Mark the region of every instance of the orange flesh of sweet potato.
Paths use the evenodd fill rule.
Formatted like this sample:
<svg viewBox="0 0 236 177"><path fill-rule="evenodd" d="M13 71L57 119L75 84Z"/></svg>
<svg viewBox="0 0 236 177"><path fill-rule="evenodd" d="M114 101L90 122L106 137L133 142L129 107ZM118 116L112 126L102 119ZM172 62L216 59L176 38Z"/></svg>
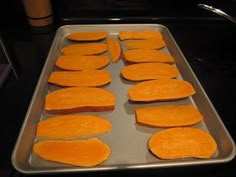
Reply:
<svg viewBox="0 0 236 177"><path fill-rule="evenodd" d="M66 88L57 90L47 94L45 102L45 108L48 113L57 114L75 113L78 112L91 112L110 111L114 109L115 105L115 98L114 94L106 90L100 88L82 87L73 87L71 88Z"/></svg>
<svg viewBox="0 0 236 177"><path fill-rule="evenodd" d="M96 31L94 32L78 32L67 35L67 38L74 41L94 41L103 39L107 37L108 33L109 32L101 31Z"/></svg>
<svg viewBox="0 0 236 177"><path fill-rule="evenodd" d="M142 31L120 31L119 34L119 38L120 40L133 39L154 39L152 38L157 39L161 39L163 38L161 32L152 30L144 30Z"/></svg>
<svg viewBox="0 0 236 177"><path fill-rule="evenodd" d="M109 37L107 39L108 50L112 60L112 62L116 62L120 59L121 53L121 48L119 43L116 39Z"/></svg>
<svg viewBox="0 0 236 177"><path fill-rule="evenodd" d="M61 141L50 140L46 141L42 141L34 144L33 149L34 152L40 157L46 160L56 162L78 166L85 167L90 167L95 166L103 162L108 158L110 154L110 147L98 139L96 138L90 138L92 139L85 140L81 140Z"/></svg>
<svg viewBox="0 0 236 177"><path fill-rule="evenodd" d="M82 86L92 87L101 86L107 84L111 82L111 77L108 71L102 70L85 70L83 71L58 71L52 72L48 80L48 82L56 85L63 86Z"/></svg>
<svg viewBox="0 0 236 177"><path fill-rule="evenodd" d="M65 139L66 138L77 138L85 136L89 136L101 134L109 132L111 129L111 123L107 120L101 117L96 116L92 115L68 115L64 116L61 116L49 118L45 120L40 121L37 126L37 128L36 137L53 138Z"/></svg>
<svg viewBox="0 0 236 177"><path fill-rule="evenodd" d="M158 49L162 48L166 46L165 41L161 39L149 39L145 40L135 40L124 42L124 45L130 49Z"/></svg>
<svg viewBox="0 0 236 177"><path fill-rule="evenodd" d="M137 122L143 125L147 125L155 127L167 127L186 126L196 124L203 120L203 117L199 111L192 105L168 105L166 106L158 106L154 107L138 108L136 110L136 114Z"/></svg>
<svg viewBox="0 0 236 177"><path fill-rule="evenodd" d="M175 67L171 65L163 63L140 63L138 64L134 64L126 66L121 70L121 73L124 78L128 80L134 81L138 81L156 79L164 79L176 77L179 73L178 69Z"/></svg>
<svg viewBox="0 0 236 177"><path fill-rule="evenodd" d="M196 93L192 85L188 82L183 80L171 79L159 79L161 80L156 80L146 81L135 85L131 87L128 91L129 99L133 101L141 101L145 102L158 101L173 100L187 97L192 95Z"/></svg>
<svg viewBox="0 0 236 177"><path fill-rule="evenodd" d="M107 51L107 45L103 43L86 43L82 44L72 44L65 47L61 49L61 52L66 55L89 55L100 54L106 51Z"/></svg>
<svg viewBox="0 0 236 177"><path fill-rule="evenodd" d="M208 133L200 129L195 128L191 128L185 127L187 128L172 128L164 130L160 132L158 132L153 135L152 136L149 141L149 147L152 153L158 157L162 159L169 159L186 158L190 157L201 158L209 158L213 156L217 149L217 145L215 141L212 136Z"/></svg>
<svg viewBox="0 0 236 177"><path fill-rule="evenodd" d="M128 50L124 52L124 57L126 61L131 62L137 63L146 62L157 62L172 63L174 62L174 58L169 54L165 52L157 50L151 49L131 49L133 50Z"/></svg>
<svg viewBox="0 0 236 177"><path fill-rule="evenodd" d="M108 65L110 61L109 57L107 56L85 56L67 55L61 55L56 62L56 66L59 68L66 70L81 70L96 69L100 69Z"/></svg>

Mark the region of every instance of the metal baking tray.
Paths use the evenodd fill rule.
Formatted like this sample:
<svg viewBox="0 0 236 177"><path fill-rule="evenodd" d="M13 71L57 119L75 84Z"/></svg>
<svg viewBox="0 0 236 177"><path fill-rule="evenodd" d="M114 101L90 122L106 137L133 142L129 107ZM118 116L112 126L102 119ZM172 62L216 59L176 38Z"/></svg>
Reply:
<svg viewBox="0 0 236 177"><path fill-rule="evenodd" d="M79 172L136 169L170 167L198 165L220 163L225 163L233 159L235 155L235 145L231 137L195 75L171 34L165 26L157 24L117 24L115 25L69 25L60 27L57 31L43 69L24 121L12 154L12 163L16 170L28 174L51 173ZM167 46L163 50L171 54L175 59L175 64L180 72L178 79L183 79L190 82L196 90L196 94L188 98L175 101L147 103L132 103L128 101L127 90L136 83L124 80L120 75L120 71L126 64L122 59L117 63L111 63L104 69L110 72L112 76L112 82L103 88L113 92L116 96L115 110L110 112L90 113L92 114L99 115L104 117L111 121L112 125L112 131L106 134L97 136L103 141L108 144L111 150L111 155L105 162L97 166L88 168L80 167L47 161L39 158L32 151L33 143L38 140L35 139L36 127L39 121L48 117L53 116L46 113L44 109L44 105L45 97L47 93L60 88L49 84L47 80L52 71L57 70L55 63L57 59L61 54L59 49L73 42L66 39L67 34L80 31L90 31L103 30L109 32L109 35L117 39L119 31L126 30L146 30L148 29L161 31ZM161 128L153 128L141 126L136 123L135 112L135 107L143 107L166 104L194 104L204 116L204 121L194 126L207 131L213 136L217 143L218 149L214 157L207 159L199 159L193 158L170 160L161 160L154 156L148 149L147 142L153 133L162 130ZM127 50L121 43L123 50ZM108 56L108 53L103 54ZM84 114L91 114L89 113L81 113Z"/></svg>

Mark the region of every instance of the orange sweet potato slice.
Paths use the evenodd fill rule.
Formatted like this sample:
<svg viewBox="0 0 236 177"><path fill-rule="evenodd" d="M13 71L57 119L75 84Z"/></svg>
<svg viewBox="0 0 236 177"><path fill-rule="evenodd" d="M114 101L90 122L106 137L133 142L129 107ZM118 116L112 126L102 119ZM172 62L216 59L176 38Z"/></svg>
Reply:
<svg viewBox="0 0 236 177"><path fill-rule="evenodd" d="M146 81L135 85L131 87L128 91L129 99L133 101L141 101L146 102L157 101L174 100L187 97L192 95L196 93L192 85L188 82L183 80L171 79L159 79L161 80L156 80Z"/></svg>
<svg viewBox="0 0 236 177"><path fill-rule="evenodd" d="M45 102L45 108L48 113L57 114L75 113L80 112L91 112L110 111L114 109L115 105L115 98L114 94L106 90L100 88L82 87L73 87L71 88L66 88L57 90L47 94Z"/></svg>
<svg viewBox="0 0 236 177"><path fill-rule="evenodd" d="M157 50L151 49L131 49L133 50L128 50L124 52L124 57L126 61L131 62L137 63L148 62L157 62L172 63L174 62L174 58L169 54L165 52Z"/></svg>
<svg viewBox="0 0 236 177"><path fill-rule="evenodd" d="M111 77L108 71L102 70L85 70L83 71L58 71L52 72L48 80L48 82L56 85L63 86L74 86L93 87L102 86L107 84L111 82Z"/></svg>
<svg viewBox="0 0 236 177"><path fill-rule="evenodd" d="M107 37L108 33L109 32L101 31L96 31L92 32L78 32L67 35L66 37L71 40L76 41L94 41L103 39Z"/></svg>
<svg viewBox="0 0 236 177"><path fill-rule="evenodd" d="M72 44L65 47L61 49L61 52L66 55L91 55L105 53L103 52L107 51L107 45L103 43L85 43L81 44Z"/></svg>
<svg viewBox="0 0 236 177"><path fill-rule="evenodd" d="M119 42L115 39L110 37L108 38L107 39L108 50L112 60L112 62L116 62L120 59L121 53L121 48Z"/></svg>
<svg viewBox="0 0 236 177"><path fill-rule="evenodd" d="M152 30L144 30L142 31L120 31L119 34L119 38L120 40L133 39L154 39L152 38L157 39L161 39L163 38L161 32Z"/></svg>
<svg viewBox="0 0 236 177"><path fill-rule="evenodd" d="M100 140L96 138L92 138L87 140L81 140L61 141L50 140L38 142L34 144L33 149L34 153L35 153L40 157L45 160L67 164L84 167L90 167L95 166L103 162L109 157L110 153L110 149L108 145L104 143Z"/></svg>
<svg viewBox="0 0 236 177"><path fill-rule="evenodd" d="M68 70L83 70L96 69L100 69L108 65L110 61L109 57L107 56L87 56L69 55L63 55L59 57L56 62L56 66L61 69Z"/></svg>
<svg viewBox="0 0 236 177"><path fill-rule="evenodd" d="M92 115L64 115L66 116L61 116L49 118L41 121L38 123L37 128L36 137L53 138L65 139L66 138L79 138L85 136L89 136L107 133L111 130L111 123L107 120L101 117L96 116Z"/></svg>
<svg viewBox="0 0 236 177"><path fill-rule="evenodd" d="M167 105L165 106L157 106L153 107L137 108L136 110L136 114L137 122L143 125L146 125L156 127L169 127L186 126L193 125L198 123L203 120L203 117L197 108L196 108L192 105Z"/></svg>
<svg viewBox="0 0 236 177"><path fill-rule="evenodd" d="M179 73L179 72L177 68L171 65L163 63L141 63L137 64L134 64L126 66L121 70L121 73L124 78L128 80L134 81L138 81L156 79L163 79L172 78L176 77Z"/></svg>
<svg viewBox="0 0 236 177"><path fill-rule="evenodd" d="M166 46L164 45L166 45L164 40L160 39L148 39L146 40L135 40L124 42L124 46L128 47L128 49L160 49L164 47Z"/></svg>
<svg viewBox="0 0 236 177"><path fill-rule="evenodd" d="M187 158L191 157L198 158L210 158L213 156L217 149L217 145L215 141L212 136L208 133L200 129L195 128L191 128L185 127L187 128L172 128L164 130L160 132L155 133L150 139L149 142L149 147L152 153L158 157L162 159L170 159Z"/></svg>

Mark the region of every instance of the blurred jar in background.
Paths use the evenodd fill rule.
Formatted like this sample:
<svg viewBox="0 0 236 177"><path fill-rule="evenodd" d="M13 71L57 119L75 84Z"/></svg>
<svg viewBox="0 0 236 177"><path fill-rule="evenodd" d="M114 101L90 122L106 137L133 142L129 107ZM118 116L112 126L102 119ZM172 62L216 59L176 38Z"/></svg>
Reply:
<svg viewBox="0 0 236 177"><path fill-rule="evenodd" d="M37 27L40 26L44 26L49 25L53 23L53 15L51 5L51 1L49 0L23 0L24 8L30 25L33 26Z"/></svg>

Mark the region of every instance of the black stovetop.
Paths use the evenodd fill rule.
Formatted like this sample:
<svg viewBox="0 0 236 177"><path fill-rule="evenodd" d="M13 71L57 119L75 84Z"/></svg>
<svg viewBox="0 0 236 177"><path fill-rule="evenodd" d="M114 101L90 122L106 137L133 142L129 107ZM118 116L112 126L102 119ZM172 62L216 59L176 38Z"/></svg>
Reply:
<svg viewBox="0 0 236 177"><path fill-rule="evenodd" d="M236 111L235 107L236 93L236 59L235 54L236 40L236 25L219 18L186 18L180 17L176 18L164 17L136 17L123 17L118 21L112 21L111 18L71 18L65 17L59 22L57 21L53 27L36 29L22 28L11 28L6 34L11 34L6 36L9 42L10 50L17 70L19 75L19 80L16 80L13 74L11 74L4 86L0 91L1 120L0 129L0 137L1 141L0 154L0 176L12 177L19 176L25 176L15 171L11 164L11 154L21 126L35 88L54 35L57 27L66 24L81 24L136 23L152 23L165 25L169 29L199 80L223 121L226 127L233 138L236 142L236 123L235 119ZM173 175L183 176L222 177L231 177L235 176L236 161L234 158L231 162L215 165L210 165L164 169L138 170L130 170L107 172L85 173L79 174L51 175L54 176L129 176L133 175L152 176L175 176Z"/></svg>

